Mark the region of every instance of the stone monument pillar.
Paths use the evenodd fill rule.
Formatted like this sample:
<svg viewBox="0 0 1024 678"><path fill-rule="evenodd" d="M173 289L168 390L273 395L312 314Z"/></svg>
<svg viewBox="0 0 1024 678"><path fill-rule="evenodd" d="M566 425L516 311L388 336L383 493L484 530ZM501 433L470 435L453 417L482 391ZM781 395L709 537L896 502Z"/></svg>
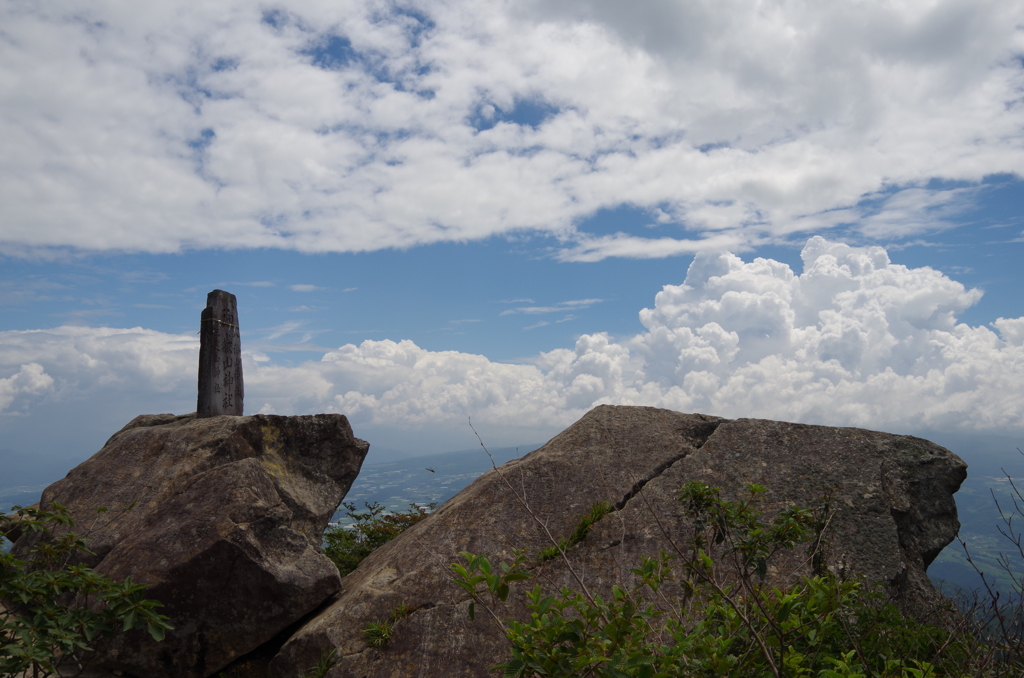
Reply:
<svg viewBox="0 0 1024 678"><path fill-rule="evenodd" d="M198 383L197 417L209 417L221 415L232 415L241 416L243 412L243 383L236 295L220 290L214 290L208 294L207 306L202 313L201 320Z"/></svg>

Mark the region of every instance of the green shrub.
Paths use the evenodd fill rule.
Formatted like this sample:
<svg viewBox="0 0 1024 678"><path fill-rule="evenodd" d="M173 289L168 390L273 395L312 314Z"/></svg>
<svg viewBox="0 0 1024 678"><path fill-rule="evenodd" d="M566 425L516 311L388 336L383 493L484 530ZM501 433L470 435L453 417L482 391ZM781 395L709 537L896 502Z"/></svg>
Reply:
<svg viewBox="0 0 1024 678"><path fill-rule="evenodd" d="M413 613L416 610L403 601L392 610L388 618L380 622L371 622L365 627L363 631L369 645L379 648L383 648L389 643L392 638L395 624L405 617Z"/></svg>
<svg viewBox="0 0 1024 678"><path fill-rule="evenodd" d="M371 646L379 648L386 646L392 637L393 627L393 622L387 621L382 622L370 622L364 630L367 641Z"/></svg>
<svg viewBox="0 0 1024 678"><path fill-rule="evenodd" d="M333 667L337 664L337 660L335 656L336 650L321 653L318 664L308 669L303 675L303 678L324 678Z"/></svg>
<svg viewBox="0 0 1024 678"><path fill-rule="evenodd" d="M25 675L41 678L55 674L59 664L83 665L90 658L96 640L144 626L155 640L162 640L169 627L165 617L156 613L159 602L143 598L144 586L133 584L130 579L116 582L88 567L73 563L77 554L88 553L84 539L69 531L55 536L52 531L58 527L74 527L67 509L55 504L48 509L14 507L16 518L0 514L0 532L7 532L14 521L22 534L38 533L41 538L22 559L5 551L0 554L0 673L4 677Z"/></svg>
<svg viewBox="0 0 1024 678"><path fill-rule="evenodd" d="M427 517L436 506L433 502L426 507L410 504L410 510L405 512L391 513L378 503L365 504L367 511L357 513L355 504L346 502L342 504L347 510L346 516L354 521L350 527L338 526L328 529L323 536L324 554L334 562L343 577L355 569L361 561L373 551L397 536L409 527Z"/></svg>
<svg viewBox="0 0 1024 678"><path fill-rule="evenodd" d="M636 577L630 586L612 586L610 598L590 594L584 586L548 594L538 583L525 596L530 620L500 619L494 612L497 602L507 600L513 582L530 578L525 554L517 551L515 561L494 567L485 556L463 553L465 564L453 563L454 581L471 595L470 616L482 605L503 629L510 644L510 657L496 668L507 678L543 676L618 678L783 678L922 678L975 675L1022 675L984 667L986 651L964 627L926 623L902 615L882 587L834 575L824 567L825 529L829 519L827 500L818 511L790 506L769 522L759 505L764 488L751 484L744 499L723 501L717 489L696 481L683 487L678 495L694 528L673 546L674 553L644 558L632 572ZM765 581L777 553L806 545L811 573L771 584Z"/></svg>

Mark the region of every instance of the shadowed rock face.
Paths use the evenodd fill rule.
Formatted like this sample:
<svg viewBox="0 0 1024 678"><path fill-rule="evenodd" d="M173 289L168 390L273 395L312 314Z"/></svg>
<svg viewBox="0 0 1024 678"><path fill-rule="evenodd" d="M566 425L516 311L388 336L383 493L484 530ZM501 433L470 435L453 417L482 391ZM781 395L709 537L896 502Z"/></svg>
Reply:
<svg viewBox="0 0 1024 678"><path fill-rule="evenodd" d="M210 675L310 612L340 588L340 578L334 565L318 551L321 534L358 473L369 446L355 438L344 415L218 417L147 415L136 418L110 439L102 450L43 492L42 506L57 502L72 510L78 534L85 534L93 555L86 562L108 576L148 585L147 597L158 599L175 628L162 643L153 642L145 632L135 631L119 639L105 657L104 664L146 677L199 678ZM28 550L31 534L15 543L15 551ZM103 506L109 511L98 515L94 509Z"/></svg>
<svg viewBox="0 0 1024 678"><path fill-rule="evenodd" d="M527 548L534 554L551 542L513 494L506 481L519 491L555 538L567 535L595 501L610 501L618 508L591 527L588 537L568 555L592 591L606 595L613 584L630 583L641 556L673 550L669 540L683 537L690 527L675 496L682 484L696 479L721 488L724 499L735 498L749 482L768 487L763 504L769 515L790 504L813 505L829 491L835 509L828 563L892 585L907 611L925 609L936 597L924 569L957 532L959 525L952 495L966 476L966 465L950 451L920 439L856 429L809 426L760 420L730 420L651 408L600 406L537 451L484 475L426 519L375 552L342 581L342 591L333 603L293 635L270 665L277 678L295 678L331 650L339 660L329 678L465 678L490 675L488 668L506 658L507 644L500 630L480 611L474 623L467 618L467 594L450 582L449 566L465 550L511 561L511 547ZM393 640L383 650L368 647L363 632L369 622L384 620L402 602L417 610L395 624ZM546 590L577 586L559 558L542 565ZM524 616L519 596L513 595L498 616ZM804 555L791 553L779 567L799 567Z"/></svg>

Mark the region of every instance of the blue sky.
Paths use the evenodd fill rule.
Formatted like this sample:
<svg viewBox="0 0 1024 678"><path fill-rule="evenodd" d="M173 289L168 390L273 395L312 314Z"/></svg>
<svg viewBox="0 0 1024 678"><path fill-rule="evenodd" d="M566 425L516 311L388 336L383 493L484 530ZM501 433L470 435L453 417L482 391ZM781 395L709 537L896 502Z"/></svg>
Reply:
<svg viewBox="0 0 1024 678"><path fill-rule="evenodd" d="M111 1L11 3L0 9L0 424L1 447L44 460L85 457L136 413L194 410L198 319L207 292L219 286L238 295L245 352L247 412L343 412L370 443L415 453L471 448L470 415L493 445L542 442L600 402L943 435L1020 436L1024 431L1024 273L1024 34L1011 0L830 3L701 2L572 0L539 2L388 1L155 3L129 11Z"/></svg>

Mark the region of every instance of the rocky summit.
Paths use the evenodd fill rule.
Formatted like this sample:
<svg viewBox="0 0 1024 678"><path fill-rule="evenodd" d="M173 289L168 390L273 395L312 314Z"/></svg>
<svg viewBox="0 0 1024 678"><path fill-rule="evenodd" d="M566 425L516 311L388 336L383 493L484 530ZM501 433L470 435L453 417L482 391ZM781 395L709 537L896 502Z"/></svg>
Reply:
<svg viewBox="0 0 1024 678"><path fill-rule="evenodd" d="M119 637L100 660L107 667L145 678L204 678L272 638L339 590L341 579L334 565L320 551L321 534L359 471L369 445L354 437L345 416L328 414L311 416L216 416L198 419L194 416L148 415L137 417L109 440L101 450L44 491L41 504L61 503L75 518L75 532L85 536L92 554L85 562L118 581L127 577L149 587L146 596L161 601L174 629L158 644L140 629ZM28 551L33 534L16 540L15 552Z"/></svg>
<svg viewBox="0 0 1024 678"><path fill-rule="evenodd" d="M939 600L925 569L960 529L953 496L966 476L966 465L953 453L926 440L871 431L681 413L646 407L600 406L531 454L487 472L429 516L374 552L344 579L320 550L321 534L359 471L369 445L355 438L344 416L145 416L134 419L91 458L45 491L41 503L67 505L94 554L86 561L111 577L148 585L147 596L160 600L175 629L159 644L142 631L129 632L105 651L103 666L142 678L206 678L252 650L262 657L275 655L268 670L276 678L300 678L327 656L336 661L327 678L479 678L508 656L509 646L500 628L481 612L470 621L467 593L453 583L450 568L463 551L511 561L514 547L535 554L570 533L597 501L613 506L565 556L590 590L608 598L612 585L631 585L641 557L671 550L693 528L676 496L683 485L696 479L721 489L724 500L742 497L749 482L765 486L762 504L768 517L791 505L812 506L831 495L827 567L886 584L906 613L923 614ZM578 585L561 557L531 566L549 592ZM809 571L805 551L780 554L768 578ZM386 647L372 647L365 632L371 623L386 621L403 608ZM500 618L525 618L524 596L514 594L495 611ZM29 532L15 541L15 551L27 551L36 535Z"/></svg>
<svg viewBox="0 0 1024 678"><path fill-rule="evenodd" d="M468 620L468 595L452 583L449 567L465 551L511 561L513 547L537 552L568 533L595 502L610 502L616 508L592 526L584 541L566 554L592 591L607 596L613 584L628 584L642 556L671 550L670 540L691 528L676 497L681 485L696 479L721 488L724 499L739 497L748 482L767 487L763 505L769 515L789 505L813 506L829 494L834 511L827 566L888 584L905 610L912 613L928 608L938 597L924 571L940 550L954 538L959 527L953 494L966 476L966 464L950 451L918 438L857 429L814 426L750 419L731 420L644 407L599 406L535 452L488 472L424 520L373 553L342 581L341 594L293 635L270 664L276 678L296 678L330 652L337 661L328 678L473 678L490 675L489 667L507 658L508 644L499 628L480 612L476 621ZM392 640L383 649L371 646L364 631L370 623L384 621L403 603L414 611L394 624ZM560 557L538 566L547 591L577 586ZM504 618L525 616L521 596L513 595L497 613ZM806 566L806 555L793 553L779 565L786 573Z"/></svg>

